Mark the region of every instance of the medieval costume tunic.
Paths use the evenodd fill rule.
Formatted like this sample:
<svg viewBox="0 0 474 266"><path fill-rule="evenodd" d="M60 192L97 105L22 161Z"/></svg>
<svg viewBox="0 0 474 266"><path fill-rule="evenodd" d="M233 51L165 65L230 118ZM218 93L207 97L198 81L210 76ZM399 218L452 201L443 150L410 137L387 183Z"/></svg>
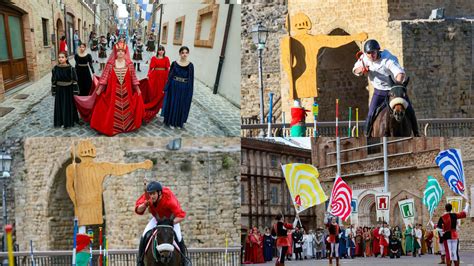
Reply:
<svg viewBox="0 0 474 266"><path fill-rule="evenodd" d="M146 45L146 62L150 62L148 61L151 60L155 53L155 41L152 37L151 39L148 39ZM151 62L149 63L151 64ZM151 67L151 65L149 66Z"/></svg>
<svg viewBox="0 0 474 266"><path fill-rule="evenodd" d="M92 79L90 71L91 70L93 74L94 72L93 64L92 59L92 57L89 53L85 56L81 56L77 53L74 57L76 64L76 71L78 79L78 83L80 92L79 95L81 96L85 96L89 95L92 84ZM89 69L90 66L90 70Z"/></svg>
<svg viewBox="0 0 474 266"><path fill-rule="evenodd" d="M407 226L407 227L404 234L405 236L405 252L407 256L408 254L409 253L414 251L413 243L414 245L413 234L413 228L412 230L411 226Z"/></svg>
<svg viewBox="0 0 474 266"><path fill-rule="evenodd" d="M148 90L142 90L143 95L143 99L147 107L146 106L147 111L145 116L144 121L147 122L151 121L156 115L162 107L163 103L164 95L164 90L168 77L170 65L169 57L159 58L152 56L151 61L148 73L148 83L149 87Z"/></svg>
<svg viewBox="0 0 474 266"><path fill-rule="evenodd" d="M74 101L73 85L77 83L77 77L75 69L69 65L56 65L52 70L52 75L51 79L52 87L52 93L55 97L54 108L54 127L58 127L62 126L66 128L74 126L74 122L78 122L79 118Z"/></svg>
<svg viewBox="0 0 474 266"><path fill-rule="evenodd" d="M459 235L457 231L457 223L458 219L466 218L467 216L468 204L463 212L455 213L448 212L442 215L439 219L437 226L437 228L442 229L443 233L442 238L446 256L446 261L447 265L451 265L452 260L456 266L460 264L459 251Z"/></svg>
<svg viewBox="0 0 474 266"><path fill-rule="evenodd" d="M283 221L278 221L277 223L273 225L272 232L272 236L273 236L277 237L276 244L278 251L278 258L277 262L281 263L284 265L285 258L292 243L290 241L291 236L289 236L289 234L288 230L292 229L293 227L291 224L282 222Z"/></svg>
<svg viewBox="0 0 474 266"><path fill-rule="evenodd" d="M249 237L250 242L251 246L251 257L250 259L252 263L263 263L265 262L263 254L263 237L257 232L253 232Z"/></svg>
<svg viewBox="0 0 474 266"><path fill-rule="evenodd" d="M141 42L140 44L136 43L134 46L134 51L133 58L132 58L134 63L138 63L138 64L142 62L143 60L143 46L144 46Z"/></svg>
<svg viewBox="0 0 474 266"><path fill-rule="evenodd" d="M265 233L263 237L263 248L264 260L267 261L272 261L273 255L274 252L273 252L275 245L275 241L271 235L266 233Z"/></svg>
<svg viewBox="0 0 474 266"><path fill-rule="evenodd" d="M185 122L187 121L191 106L194 84L194 67L192 63L190 63L186 66L181 66L176 61L172 63L165 89L165 96L162 114L164 117L164 123L169 126L183 127Z"/></svg>
<svg viewBox="0 0 474 266"><path fill-rule="evenodd" d="M98 62L98 57L99 43L98 38L94 37L91 42L91 53L93 61L94 63Z"/></svg>
<svg viewBox="0 0 474 266"><path fill-rule="evenodd" d="M107 62L107 43L105 39L104 41L100 42L98 46L98 62L102 64L108 63Z"/></svg>
<svg viewBox="0 0 474 266"><path fill-rule="evenodd" d="M372 248L373 255L377 257L380 253L380 237L379 231L380 227L377 227L372 230L373 237Z"/></svg>

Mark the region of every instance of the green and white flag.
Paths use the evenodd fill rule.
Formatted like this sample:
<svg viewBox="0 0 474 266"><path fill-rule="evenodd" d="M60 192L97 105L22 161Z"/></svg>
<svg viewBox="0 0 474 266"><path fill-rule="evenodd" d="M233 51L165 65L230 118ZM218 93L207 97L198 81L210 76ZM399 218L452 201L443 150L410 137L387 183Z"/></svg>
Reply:
<svg viewBox="0 0 474 266"><path fill-rule="evenodd" d="M441 187L437 179L432 176L428 176L428 181L426 187L424 191L424 196L422 201L424 205L426 205L429 211L430 215L430 221L431 221L434 210L436 209L440 202L444 193L444 191Z"/></svg>
<svg viewBox="0 0 474 266"><path fill-rule="evenodd" d="M401 213L405 226L406 226L410 223L412 226L414 223L415 213L415 209L414 200L415 199L411 198L409 199L398 201L399 206Z"/></svg>

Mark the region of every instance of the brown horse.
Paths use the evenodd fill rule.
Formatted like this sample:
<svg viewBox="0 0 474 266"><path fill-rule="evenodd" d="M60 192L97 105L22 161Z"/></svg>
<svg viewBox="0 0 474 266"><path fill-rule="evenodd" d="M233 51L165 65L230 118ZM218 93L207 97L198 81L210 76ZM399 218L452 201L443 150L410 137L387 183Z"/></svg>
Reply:
<svg viewBox="0 0 474 266"><path fill-rule="evenodd" d="M150 245L146 251L144 257L144 262L146 266L182 266L181 254L179 250L175 247L174 242L175 235L173 227L173 217L168 218L160 219L160 217L156 217L157 223L156 227L153 230L153 235L151 236L151 240Z"/></svg>
<svg viewBox="0 0 474 266"><path fill-rule="evenodd" d="M412 135L412 124L405 114L409 103L407 98L406 87L409 81L408 79L403 84L397 85L393 83L386 102L376 117L375 122L374 120L371 137L407 137Z"/></svg>

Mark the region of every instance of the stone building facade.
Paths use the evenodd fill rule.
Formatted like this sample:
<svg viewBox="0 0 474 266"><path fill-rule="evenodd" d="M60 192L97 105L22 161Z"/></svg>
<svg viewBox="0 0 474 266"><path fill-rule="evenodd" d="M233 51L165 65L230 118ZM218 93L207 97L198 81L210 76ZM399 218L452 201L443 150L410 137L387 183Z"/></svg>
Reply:
<svg viewBox="0 0 474 266"><path fill-rule="evenodd" d="M222 95L234 105L240 107L240 82L241 72L240 61L241 47L240 43L241 33L241 5L235 4L217 4L183 3L170 2L162 5L162 16L159 10L155 16L155 23L158 27L154 34L158 34L161 18L160 44L164 46L168 57L173 61L179 59L179 50L181 46L186 46L190 49L189 60L193 62L195 78L201 81L215 93Z"/></svg>
<svg viewBox="0 0 474 266"><path fill-rule="evenodd" d="M310 34L344 35L367 32L370 39L377 39L383 48L397 56L411 80L407 91L419 118L458 118L473 117L472 98L471 91L474 65L472 57L474 33L472 15L474 11L474 4L470 0L453 1L394 1L390 0L364 2L362 10L370 10L370 14L361 11L361 6L350 1L321 1L298 0L287 2L287 12L292 15L302 12L308 15L312 23ZM348 107L359 108L359 119L364 120L367 113L369 101L373 90L365 78L359 78L352 75L351 70L356 60L355 54L361 47L362 43L354 42L335 49L326 48L319 51L318 57L320 64L317 69L319 93L319 121L335 121L335 99L339 98L340 121L348 119ZM249 109L242 112L242 116L258 115L258 85L249 86L249 77L258 76L255 58L252 62L245 52L250 42L249 37L243 34L242 39L243 46L242 65L242 99L247 99ZM279 64L279 40L287 33L283 28L278 36L270 35L269 39L279 39L267 44L267 49L278 53L273 55L263 53L266 61L264 73L270 73L269 69L280 69L280 84L274 86L274 91L281 91L282 109L286 115L286 122L290 117L290 108L293 103L288 98L289 81ZM278 17L280 22L284 20L285 11L271 7L274 3L266 5L259 1L250 1L243 4L243 8L242 21L251 20L260 10L277 10L271 14ZM445 18L440 20L428 20L431 9L445 7ZM309 110L313 99L307 99L302 103ZM264 75L266 84L273 84L275 80ZM306 122L312 122L312 117L308 117Z"/></svg>
<svg viewBox="0 0 474 266"><path fill-rule="evenodd" d="M448 187L442 176L439 168L435 163L435 158L441 150L452 148L459 148L462 153L466 187L471 206L474 202L471 196L474 192L472 172L474 171L474 138L411 138L403 139L388 139L388 189L391 193L390 208L390 219L389 224L393 226L398 225L402 226L403 222L397 202L409 198L415 198L415 222L425 225L429 222L429 213L427 208L422 204L423 192L426 186L427 176L432 175L438 180L445 192L442 200L433 215L433 221L437 222L444 209L446 202L446 196L456 196ZM375 209L375 192L382 192L384 188L383 155L382 146L364 147L368 144L376 144L376 140L369 143L363 138L341 139L341 176L351 187L353 191L353 198L358 200L358 223L362 226L366 225L371 226L376 224ZM324 191L331 191L336 171L335 139L329 138L312 139L312 162L319 170L321 175L320 179ZM469 216L463 220L460 232L461 250L474 250L474 242L470 235L474 227L474 208L471 207ZM324 216L325 211L324 207L317 206L317 217ZM317 219L318 225L322 225L323 219Z"/></svg>
<svg viewBox="0 0 474 266"><path fill-rule="evenodd" d="M101 0L102 7L97 6L95 21L93 0L71 0L51 1L21 0L17 1L1 0L0 5L2 23L0 26L4 27L6 34L0 38L4 44L0 49L0 85L0 101L5 97L5 92L18 87L27 82L34 82L50 72L52 67L56 63L60 37L66 35L68 44L68 51L72 56L73 50L73 32L78 29L80 39L88 42L89 34L94 28L94 23L103 24L105 29L114 22L110 19L110 15L114 15L116 8L112 0ZM10 21L7 25L6 21Z"/></svg>
<svg viewBox="0 0 474 266"><path fill-rule="evenodd" d="M262 232L265 227L271 227L277 214L282 213L288 220L288 222L293 222L295 211L281 167L282 164L293 163L304 163L311 164L311 150L300 148L269 140L265 140L249 138L242 138L241 179L241 197L242 201L241 212L241 224L244 237L250 226L257 226ZM314 208L310 208L299 214L301 220L306 230L315 229L317 216Z"/></svg>
<svg viewBox="0 0 474 266"><path fill-rule="evenodd" d="M279 43L281 38L287 34L285 28L285 17L287 13L287 0L267 1L262 1L244 0L242 6L241 25L242 23L241 42L241 98L242 106L241 117L257 117L260 111L259 100L259 93L258 52L255 45L252 40L251 28L259 22L259 21L270 30L267 40L266 46L263 52L263 75L265 112L268 111L269 92L273 92L275 101L280 97L280 80L281 76L280 71L280 50Z"/></svg>
<svg viewBox="0 0 474 266"><path fill-rule="evenodd" d="M240 163L240 142L239 138L205 139L183 139L181 150L171 151L165 148L171 139L163 138L96 138L91 139L97 150L96 161L121 163L140 162L150 158L154 163L152 170L139 170L123 176L110 176L105 179L103 186L104 226L110 249L137 248L140 235L151 217L147 215L139 216L134 213L135 200L143 193L143 181L145 176L149 181L158 180L173 190L187 216L181 227L186 242L189 247L224 247L227 237L229 246L238 246L240 242L239 232L240 212L240 194L239 190L240 178L238 167ZM73 219L73 205L66 191L65 182L65 169L71 162L71 147L73 139L65 138L28 138L14 157L13 188L14 197L13 210L14 216L16 242L21 250L27 250L31 239L36 250L67 250L72 246ZM92 226L93 230L98 230L98 226Z"/></svg>

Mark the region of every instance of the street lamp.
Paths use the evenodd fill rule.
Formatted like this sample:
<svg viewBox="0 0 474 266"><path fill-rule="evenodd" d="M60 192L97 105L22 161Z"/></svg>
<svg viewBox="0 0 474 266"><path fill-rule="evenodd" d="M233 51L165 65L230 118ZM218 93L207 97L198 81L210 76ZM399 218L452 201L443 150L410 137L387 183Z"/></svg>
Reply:
<svg viewBox="0 0 474 266"><path fill-rule="evenodd" d="M2 174L3 186L2 200L3 216L4 237L3 238L3 251L6 252L6 232L5 227L8 222L7 220L6 191L6 181L10 176L10 170L12 158L10 155L9 151L5 151L5 149L3 149L0 154L0 170Z"/></svg>
<svg viewBox="0 0 474 266"><path fill-rule="evenodd" d="M263 73L262 59L262 55L268 35L268 31L266 27L263 26L261 22L258 22L257 25L254 25L251 32L253 41L257 46L258 54L259 62L258 60L259 70L260 95L260 122L263 126L264 122L264 101L263 82L262 71ZM263 127L259 135L262 137L264 136L264 132Z"/></svg>

